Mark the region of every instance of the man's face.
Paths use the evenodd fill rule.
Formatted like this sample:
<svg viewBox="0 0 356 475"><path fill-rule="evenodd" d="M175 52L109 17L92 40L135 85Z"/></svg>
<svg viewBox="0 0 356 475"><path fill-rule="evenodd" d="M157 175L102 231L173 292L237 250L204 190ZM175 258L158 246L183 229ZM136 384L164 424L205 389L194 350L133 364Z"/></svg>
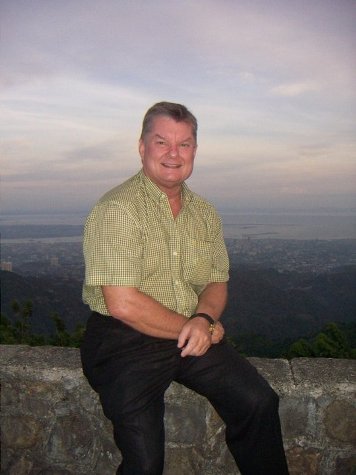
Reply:
<svg viewBox="0 0 356 475"><path fill-rule="evenodd" d="M158 116L153 122L151 129L139 143L139 150L142 161L144 173L164 192L168 193L181 185L191 174L193 170L193 164L197 146L192 131L192 126L185 122L177 122L172 118L164 116Z"/></svg>

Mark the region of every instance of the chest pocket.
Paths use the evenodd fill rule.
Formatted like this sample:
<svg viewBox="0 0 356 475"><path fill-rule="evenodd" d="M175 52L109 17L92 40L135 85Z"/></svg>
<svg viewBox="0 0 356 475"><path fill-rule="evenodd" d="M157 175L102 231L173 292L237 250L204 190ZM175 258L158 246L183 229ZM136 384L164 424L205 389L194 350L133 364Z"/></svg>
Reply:
<svg viewBox="0 0 356 475"><path fill-rule="evenodd" d="M184 258L183 261L183 271L184 279L194 285L205 285L209 280L211 273L213 258L213 243L209 241L198 240L188 237L184 240L183 253Z"/></svg>

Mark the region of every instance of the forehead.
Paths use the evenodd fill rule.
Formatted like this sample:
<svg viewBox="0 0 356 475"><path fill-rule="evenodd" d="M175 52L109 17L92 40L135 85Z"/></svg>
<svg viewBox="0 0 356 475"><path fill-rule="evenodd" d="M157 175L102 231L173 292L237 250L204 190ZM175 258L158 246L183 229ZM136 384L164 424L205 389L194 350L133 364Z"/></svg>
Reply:
<svg viewBox="0 0 356 475"><path fill-rule="evenodd" d="M164 136L175 136L180 138L185 139L193 138L193 129L192 125L188 122L182 121L177 122L176 120L170 117L166 116L158 116L153 119L150 129L148 133L152 135L158 134Z"/></svg>

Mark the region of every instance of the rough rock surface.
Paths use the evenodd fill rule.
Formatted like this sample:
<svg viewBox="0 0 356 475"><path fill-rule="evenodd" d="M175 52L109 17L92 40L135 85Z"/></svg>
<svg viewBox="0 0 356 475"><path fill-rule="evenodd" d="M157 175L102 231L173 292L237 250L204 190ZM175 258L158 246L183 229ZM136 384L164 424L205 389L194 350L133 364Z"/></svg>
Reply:
<svg viewBox="0 0 356 475"><path fill-rule="evenodd" d="M53 347L0 346L1 406L1 475L113 475L120 460L120 454L113 442L111 424L103 415L97 395L93 392L82 374L78 349ZM280 411L286 451L291 475L350 475L356 473L356 426L355 377L356 361L349 360L297 358L292 361L250 358L252 362L280 395ZM166 461L164 475L234 475L239 473L224 442L224 425L207 401L178 384L172 384L166 394Z"/></svg>

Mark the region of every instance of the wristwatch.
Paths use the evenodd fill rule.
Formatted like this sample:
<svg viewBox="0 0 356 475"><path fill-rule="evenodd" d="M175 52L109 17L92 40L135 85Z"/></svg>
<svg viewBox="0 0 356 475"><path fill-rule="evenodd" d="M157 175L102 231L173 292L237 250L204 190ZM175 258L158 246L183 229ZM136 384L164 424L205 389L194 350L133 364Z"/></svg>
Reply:
<svg viewBox="0 0 356 475"><path fill-rule="evenodd" d="M209 315L205 313L204 313L199 312L194 314L188 319L190 320L197 317L201 317L205 319L209 322L209 331L212 335L213 333L216 325L216 321Z"/></svg>

